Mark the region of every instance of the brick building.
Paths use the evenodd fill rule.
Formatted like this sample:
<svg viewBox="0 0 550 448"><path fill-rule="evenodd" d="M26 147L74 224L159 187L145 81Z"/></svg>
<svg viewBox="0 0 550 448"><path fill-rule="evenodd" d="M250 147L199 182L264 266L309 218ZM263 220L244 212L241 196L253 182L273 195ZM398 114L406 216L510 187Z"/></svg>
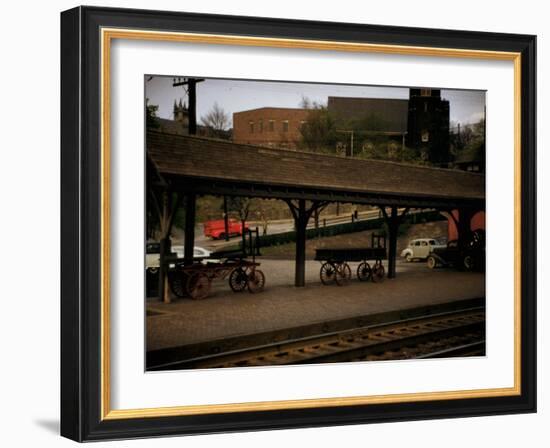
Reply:
<svg viewBox="0 0 550 448"><path fill-rule="evenodd" d="M353 133L355 151L361 151L364 146L373 145L372 140L382 137L388 139L388 151L399 153L399 148L406 146L417 151L419 156L437 166L447 167L450 161L449 120L449 102L441 98L441 91L437 89L410 89L408 99L369 98L355 97L328 97L327 104L328 113L332 116L341 135L341 141L336 146L352 146L349 135ZM300 127L308 120L308 109L265 107L233 113L233 139L235 143L240 143L272 147L296 149L301 139ZM345 153L349 155L350 151L346 148Z"/></svg>
<svg viewBox="0 0 550 448"><path fill-rule="evenodd" d="M296 149L301 137L300 128L307 120L309 111L307 109L289 108L266 107L245 111L233 113L233 141L236 143L257 145L262 146Z"/></svg>
<svg viewBox="0 0 550 448"><path fill-rule="evenodd" d="M409 99L360 98L348 97L328 97L328 111L337 121L339 127L343 129L355 129L357 143L369 144L369 137L377 133L385 135L394 140L394 146L404 145L417 151L420 157L438 166L446 167L450 161L449 118L450 113L449 102L441 98L441 91L437 89L418 89L414 88L409 90Z"/></svg>
<svg viewBox="0 0 550 448"><path fill-rule="evenodd" d="M371 117L376 117L378 124L376 131L398 133L407 133L407 118L409 101L405 99L370 98L356 97L335 97L329 96L327 104L329 113L337 120L338 125L344 128L358 121Z"/></svg>

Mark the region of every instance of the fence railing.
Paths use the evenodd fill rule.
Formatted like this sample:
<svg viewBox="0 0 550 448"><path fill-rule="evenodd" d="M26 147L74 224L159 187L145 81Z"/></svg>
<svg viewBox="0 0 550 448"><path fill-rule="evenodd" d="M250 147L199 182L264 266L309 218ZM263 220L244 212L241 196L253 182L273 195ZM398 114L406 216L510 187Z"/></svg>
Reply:
<svg viewBox="0 0 550 448"><path fill-rule="evenodd" d="M317 228L307 228L306 233L306 239L321 238L370 230L383 230L385 223L384 218L379 218L369 219L326 226L320 226ZM257 227L254 236L250 235L249 245L253 237L259 240L253 243L256 248L274 246L296 242L296 233L294 230L275 234L259 235ZM427 212L410 213L402 220L402 225L447 220L437 211L425 211ZM239 243L241 248L243 243Z"/></svg>

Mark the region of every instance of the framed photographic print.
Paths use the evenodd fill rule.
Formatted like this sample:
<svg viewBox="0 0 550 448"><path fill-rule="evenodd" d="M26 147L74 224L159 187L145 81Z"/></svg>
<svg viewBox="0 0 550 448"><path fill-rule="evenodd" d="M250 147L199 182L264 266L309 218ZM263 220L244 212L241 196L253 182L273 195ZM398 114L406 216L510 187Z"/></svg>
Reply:
<svg viewBox="0 0 550 448"><path fill-rule="evenodd" d="M536 412L536 319L535 36L104 8L78 7L61 14L62 322L61 434L77 441Z"/></svg>

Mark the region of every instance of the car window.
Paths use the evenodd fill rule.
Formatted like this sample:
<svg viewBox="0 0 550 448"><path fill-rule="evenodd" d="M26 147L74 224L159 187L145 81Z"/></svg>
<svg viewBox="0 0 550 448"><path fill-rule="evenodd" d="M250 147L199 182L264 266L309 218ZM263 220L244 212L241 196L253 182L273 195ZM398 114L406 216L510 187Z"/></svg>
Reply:
<svg viewBox="0 0 550 448"><path fill-rule="evenodd" d="M436 241L434 240L430 240L429 243L431 245L435 245L436 243Z"/></svg>
<svg viewBox="0 0 550 448"><path fill-rule="evenodd" d="M146 253L149 254L153 254L160 253L160 244L158 243L147 243L146 246Z"/></svg>
<svg viewBox="0 0 550 448"><path fill-rule="evenodd" d="M421 244L422 246L426 246L429 244L425 241L422 241Z"/></svg>
<svg viewBox="0 0 550 448"><path fill-rule="evenodd" d="M415 241L414 245L416 246L420 246L420 241Z"/></svg>

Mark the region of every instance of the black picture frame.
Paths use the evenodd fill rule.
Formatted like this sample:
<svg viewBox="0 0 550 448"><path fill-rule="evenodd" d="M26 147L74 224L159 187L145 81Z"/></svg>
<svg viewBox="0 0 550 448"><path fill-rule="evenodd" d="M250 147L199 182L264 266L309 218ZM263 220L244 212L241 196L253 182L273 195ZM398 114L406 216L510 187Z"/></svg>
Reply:
<svg viewBox="0 0 550 448"><path fill-rule="evenodd" d="M78 7L61 13L61 323L61 435L79 441L290 428L536 412L536 63L536 36L525 35L293 20L90 7ZM521 359L521 394L513 396L326 407L135 418L102 419L101 300L102 279L101 272L101 91L100 30L104 27L178 32L363 43L521 53L521 168L520 172L521 202Z"/></svg>

